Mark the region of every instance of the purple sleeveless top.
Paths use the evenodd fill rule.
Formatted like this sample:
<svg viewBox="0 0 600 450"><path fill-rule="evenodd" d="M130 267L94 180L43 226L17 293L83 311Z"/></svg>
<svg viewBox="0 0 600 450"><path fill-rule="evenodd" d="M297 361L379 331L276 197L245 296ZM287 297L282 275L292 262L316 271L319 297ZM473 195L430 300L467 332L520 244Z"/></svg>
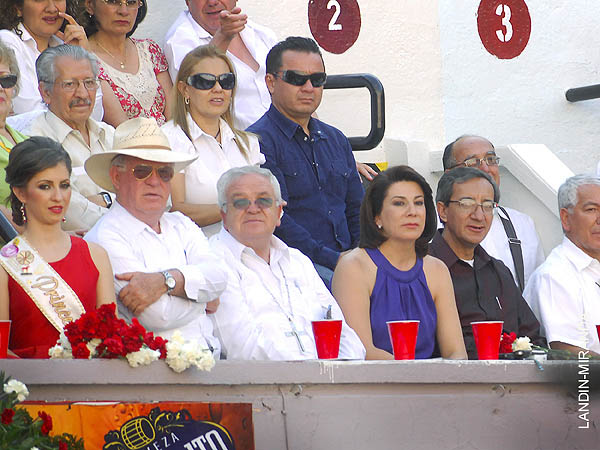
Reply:
<svg viewBox="0 0 600 450"><path fill-rule="evenodd" d="M415 355L415 359L425 359L431 357L435 348L437 316L434 302L427 284L423 268L423 258L417 258L416 263L409 271L400 271L390 263L378 249L365 249L377 267L376 281L370 299L370 317L373 342L376 347L384 350L393 353L387 327L386 321L403 320L420 320Z"/></svg>

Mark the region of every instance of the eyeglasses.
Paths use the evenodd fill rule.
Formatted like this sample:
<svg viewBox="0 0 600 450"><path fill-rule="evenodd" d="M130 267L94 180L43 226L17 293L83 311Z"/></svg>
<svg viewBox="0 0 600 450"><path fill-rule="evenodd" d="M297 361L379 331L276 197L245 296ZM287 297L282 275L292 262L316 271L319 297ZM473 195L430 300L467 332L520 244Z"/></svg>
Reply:
<svg viewBox="0 0 600 450"><path fill-rule="evenodd" d="M312 86L316 88L324 86L327 80L327 76L325 72L317 72L310 74L304 74L298 71L294 70L287 70L283 71L276 71L273 75L277 77L280 72L282 75L278 77L285 82L295 86L304 86L309 79Z"/></svg>
<svg viewBox="0 0 600 450"><path fill-rule="evenodd" d="M152 174L155 170L159 178L164 182L169 182L173 178L174 174L174 168L171 166L163 166L156 168L152 166L140 164L136 166L131 170L133 174L136 179L142 181L148 179Z"/></svg>
<svg viewBox="0 0 600 450"><path fill-rule="evenodd" d="M130 9L135 9L142 6L143 2L140 0L102 0L106 5L114 7L125 6Z"/></svg>
<svg viewBox="0 0 600 450"><path fill-rule="evenodd" d="M480 167L484 161L488 166L497 166L501 158L495 155L488 155L482 158L477 158L475 157L467 159L461 163L454 165L450 169L461 166L472 167Z"/></svg>
<svg viewBox="0 0 600 450"><path fill-rule="evenodd" d="M0 76L0 86L5 89L13 88L16 85L17 81L17 75L11 74L8 75Z"/></svg>
<svg viewBox="0 0 600 450"><path fill-rule="evenodd" d="M274 202L274 198L264 197L260 197L252 202L246 198L239 198L232 201L231 203L234 208L238 210L247 210L252 203L257 207L262 210L267 209L273 206Z"/></svg>
<svg viewBox="0 0 600 450"><path fill-rule="evenodd" d="M471 214L480 206L484 214L488 215L492 214L494 210L497 206L497 203L489 200L484 201L481 203L477 203L474 199L470 198L466 198L458 200L449 200L448 203L457 203L460 209L467 211Z"/></svg>
<svg viewBox="0 0 600 450"><path fill-rule="evenodd" d="M99 86L97 78L88 78L83 80L65 80L58 83L64 91L69 92L74 92L82 83L86 90L91 91L95 91Z"/></svg>
<svg viewBox="0 0 600 450"><path fill-rule="evenodd" d="M224 73L217 76L212 74L204 73L199 73L189 76L187 80L187 84L199 90L208 90L213 88L218 80L218 82L222 89L227 90L232 90L235 85L235 74L231 72Z"/></svg>

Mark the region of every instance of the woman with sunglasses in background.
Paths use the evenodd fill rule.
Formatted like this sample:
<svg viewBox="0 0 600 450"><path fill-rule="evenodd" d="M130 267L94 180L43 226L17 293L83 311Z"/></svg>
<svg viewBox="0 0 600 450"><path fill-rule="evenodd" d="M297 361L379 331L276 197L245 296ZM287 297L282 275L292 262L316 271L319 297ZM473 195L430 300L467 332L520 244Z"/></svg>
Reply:
<svg viewBox="0 0 600 450"><path fill-rule="evenodd" d="M233 63L223 52L212 45L198 47L186 55L181 64L176 80L174 92L174 108L173 119L161 129L168 137L172 150L198 156L197 160L185 169L185 173L176 174L172 182L172 194L173 210L181 211L202 227L205 234L211 236L219 231L221 218L217 201L216 183L220 176L230 168L251 165L261 165L264 161L256 136L236 129L233 124L233 114L236 79Z"/></svg>
<svg viewBox="0 0 600 450"><path fill-rule="evenodd" d="M168 63L160 47L150 39L134 39L130 37L145 17L147 12L146 0L84 0L84 10L79 16L90 42L90 48L101 60L99 75L103 95L104 121L116 127L125 120L138 117L154 118L160 126L170 117L169 105L172 83L168 73Z"/></svg>
<svg viewBox="0 0 600 450"><path fill-rule="evenodd" d="M27 137L6 124L6 120L12 109L12 101L18 90L19 68L13 51L0 40L0 169L0 209L7 218L11 218L11 214L5 206L7 203L10 189L5 180L5 168L8 163L10 151L14 146L20 142L24 141Z"/></svg>
<svg viewBox="0 0 600 450"><path fill-rule="evenodd" d="M65 324L76 319L85 312L115 301L112 269L106 252L99 245L86 243L83 239L69 235L60 228L71 198L70 178L71 172L71 158L59 143L48 138L37 136L17 144L12 150L6 172L6 180L11 190L10 199L13 221L24 228L24 232L0 249L0 320L12 320L9 347L15 354L23 358L49 358L48 351L56 342Z"/></svg>
<svg viewBox="0 0 600 450"><path fill-rule="evenodd" d="M88 42L84 29L75 20L71 15L75 7L75 0L0 0L0 39L19 56L18 61L20 73L18 84L18 93L13 100L13 114L19 114L46 109L38 89L38 83L35 67L36 58L47 48L65 43L87 48ZM97 120L101 120L103 113L102 109L101 92L99 92L92 117ZM22 126L26 128L29 123L23 122Z"/></svg>

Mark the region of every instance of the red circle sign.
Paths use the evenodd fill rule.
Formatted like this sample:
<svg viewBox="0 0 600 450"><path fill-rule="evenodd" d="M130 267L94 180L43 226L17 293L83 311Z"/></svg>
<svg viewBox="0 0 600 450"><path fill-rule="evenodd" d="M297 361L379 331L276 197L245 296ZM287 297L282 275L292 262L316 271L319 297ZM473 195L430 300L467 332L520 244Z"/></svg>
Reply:
<svg viewBox="0 0 600 450"><path fill-rule="evenodd" d="M477 19L478 31L482 42L487 51L501 59L511 59L521 54L528 43L531 31L531 19L525 0L482 0L479 6Z"/></svg>
<svg viewBox="0 0 600 450"><path fill-rule="evenodd" d="M356 0L309 0L308 13L309 25L312 35L320 46L325 50L331 53L338 54L343 53L351 47L357 39L360 31L361 23L360 11L359 6Z"/></svg>

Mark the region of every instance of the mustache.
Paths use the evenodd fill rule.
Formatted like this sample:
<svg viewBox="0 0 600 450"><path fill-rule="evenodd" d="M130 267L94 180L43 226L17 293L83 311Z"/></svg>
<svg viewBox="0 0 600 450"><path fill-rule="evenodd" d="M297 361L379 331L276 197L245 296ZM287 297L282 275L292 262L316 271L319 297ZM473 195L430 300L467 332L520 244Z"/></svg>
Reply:
<svg viewBox="0 0 600 450"><path fill-rule="evenodd" d="M91 100L89 99L85 99L79 98L81 99L76 99L72 100L69 104L69 107L80 106L90 106L91 104Z"/></svg>

